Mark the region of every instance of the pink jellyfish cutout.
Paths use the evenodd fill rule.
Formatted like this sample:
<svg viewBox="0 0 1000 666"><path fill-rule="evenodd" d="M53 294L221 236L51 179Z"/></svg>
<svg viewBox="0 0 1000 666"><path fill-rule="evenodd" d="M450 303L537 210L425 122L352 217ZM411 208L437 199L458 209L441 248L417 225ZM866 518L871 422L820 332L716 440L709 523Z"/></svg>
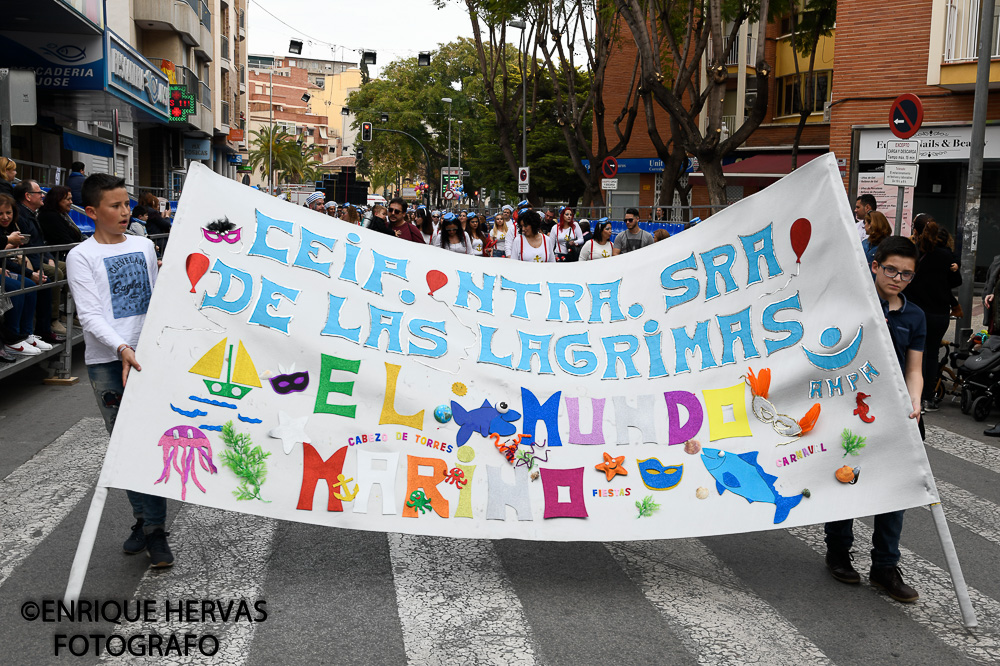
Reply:
<svg viewBox="0 0 1000 666"><path fill-rule="evenodd" d="M208 270L210 263L209 257L201 253L193 253L188 255L186 262L186 268L187 274L191 283L191 288L190 293L196 293L195 286Z"/></svg>
<svg viewBox="0 0 1000 666"><path fill-rule="evenodd" d="M426 274L426 279L428 286L431 290L428 295L433 295L435 291L436 291L447 284L448 280L447 276L442 272L438 270L431 270Z"/></svg>
<svg viewBox="0 0 1000 666"><path fill-rule="evenodd" d="M154 484L169 481L171 465L181 476L181 499L186 500L186 484L189 477L202 492L206 493L205 489L197 479L195 457L203 468L212 475L219 471L212 461L211 445L207 436L198 428L186 425L179 425L168 429L161 437L158 444L163 450L163 472Z"/></svg>
<svg viewBox="0 0 1000 666"><path fill-rule="evenodd" d="M790 232L790 237L792 248L796 255L797 259L796 264L801 263L801 256L806 249L809 243L811 235L811 224L809 220L805 218L799 218L792 224Z"/></svg>

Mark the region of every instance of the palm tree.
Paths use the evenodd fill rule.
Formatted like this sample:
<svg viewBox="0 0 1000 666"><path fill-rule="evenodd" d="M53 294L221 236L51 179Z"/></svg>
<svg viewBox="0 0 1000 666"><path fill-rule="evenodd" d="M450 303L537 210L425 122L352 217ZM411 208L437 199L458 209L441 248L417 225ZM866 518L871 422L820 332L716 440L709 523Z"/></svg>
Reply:
<svg viewBox="0 0 1000 666"><path fill-rule="evenodd" d="M291 143L288 153L286 167L283 174L283 178L286 183L298 183L311 182L322 179L321 171L319 167L324 150L323 146L315 144L306 145L301 147L296 143Z"/></svg>
<svg viewBox="0 0 1000 666"><path fill-rule="evenodd" d="M284 127L272 125L251 132L251 149L247 158L252 171L260 169L262 176L270 182L277 179L268 170L273 167L274 172L287 172L289 165L294 162L295 155L300 153L291 136Z"/></svg>

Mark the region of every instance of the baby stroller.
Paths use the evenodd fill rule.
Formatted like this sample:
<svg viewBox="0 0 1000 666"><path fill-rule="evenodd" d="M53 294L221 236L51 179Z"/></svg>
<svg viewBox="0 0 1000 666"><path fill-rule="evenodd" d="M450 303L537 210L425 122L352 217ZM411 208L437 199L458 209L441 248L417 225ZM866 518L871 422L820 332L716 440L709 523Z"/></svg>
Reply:
<svg viewBox="0 0 1000 666"><path fill-rule="evenodd" d="M963 383L961 402L961 411L965 414L972 414L976 421L983 421L989 416L992 406L1000 400L1000 336L990 336L978 352L971 355L966 359L959 370Z"/></svg>

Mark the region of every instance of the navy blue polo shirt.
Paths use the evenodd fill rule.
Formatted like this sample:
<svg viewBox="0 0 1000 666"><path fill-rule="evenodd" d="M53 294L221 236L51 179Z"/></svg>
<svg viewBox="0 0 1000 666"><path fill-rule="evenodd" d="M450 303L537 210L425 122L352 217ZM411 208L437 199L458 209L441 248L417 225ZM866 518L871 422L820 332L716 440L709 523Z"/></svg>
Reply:
<svg viewBox="0 0 1000 666"><path fill-rule="evenodd" d="M910 350L925 352L926 326L926 321L924 313L920 307L908 301L901 292L902 306L897 310L889 310L889 302L880 298L881 305L901 369L905 374L906 352Z"/></svg>

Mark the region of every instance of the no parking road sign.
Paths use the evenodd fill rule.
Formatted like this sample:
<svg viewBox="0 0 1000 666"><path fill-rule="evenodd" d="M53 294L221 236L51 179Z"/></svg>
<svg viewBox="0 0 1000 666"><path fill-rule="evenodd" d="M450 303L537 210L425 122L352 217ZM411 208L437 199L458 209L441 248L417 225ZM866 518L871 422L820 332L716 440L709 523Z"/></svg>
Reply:
<svg viewBox="0 0 1000 666"><path fill-rule="evenodd" d="M890 129L894 135L901 139L907 139L913 136L920 128L923 118L923 112L922 103L916 95L906 93L898 97L891 106L889 121Z"/></svg>
<svg viewBox="0 0 1000 666"><path fill-rule="evenodd" d="M526 166L519 167L518 176L518 193L529 193L530 173L530 169Z"/></svg>
<svg viewBox="0 0 1000 666"><path fill-rule="evenodd" d="M618 162L613 156L608 156L603 161L601 166L602 174L605 179L613 179L617 175L618 169Z"/></svg>

